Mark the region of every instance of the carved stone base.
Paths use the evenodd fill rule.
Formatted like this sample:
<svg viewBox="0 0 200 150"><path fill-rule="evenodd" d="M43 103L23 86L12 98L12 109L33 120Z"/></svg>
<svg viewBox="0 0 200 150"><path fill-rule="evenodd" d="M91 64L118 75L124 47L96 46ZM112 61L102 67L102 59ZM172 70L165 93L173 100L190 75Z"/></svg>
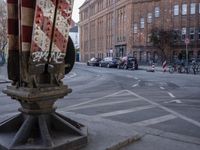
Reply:
<svg viewBox="0 0 200 150"><path fill-rule="evenodd" d="M55 112L54 103L57 99L62 97L70 92L67 86L55 87L47 87L38 89L20 88L9 86L4 92L21 103L22 108L18 109L22 112L21 113L6 120L0 124L0 149L3 150L76 150L86 145L87 143L87 128L83 125L64 116Z"/></svg>
<svg viewBox="0 0 200 150"><path fill-rule="evenodd" d="M56 113L40 115L24 115L22 113L9 119L0 124L0 149L3 150L75 150L80 148L86 145L87 141L87 128L82 125L72 120L61 115Z"/></svg>

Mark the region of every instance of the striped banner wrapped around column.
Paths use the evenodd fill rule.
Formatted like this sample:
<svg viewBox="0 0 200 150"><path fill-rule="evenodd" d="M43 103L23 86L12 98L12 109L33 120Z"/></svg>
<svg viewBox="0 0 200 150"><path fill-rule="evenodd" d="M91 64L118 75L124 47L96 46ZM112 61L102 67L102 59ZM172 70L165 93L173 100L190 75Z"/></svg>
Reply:
<svg viewBox="0 0 200 150"><path fill-rule="evenodd" d="M19 81L20 76L19 73L19 50L18 33L18 0L7 0L7 5L8 19L7 23L8 27L7 31L8 33L8 78L14 82L15 84L18 80Z"/></svg>
<svg viewBox="0 0 200 150"><path fill-rule="evenodd" d="M67 0L37 0L36 5L36 11L34 20L33 37L31 47L31 57L33 62L36 63L45 63L60 64L64 62L64 58L66 53L68 39L69 29L71 21L71 20L73 1Z"/></svg>
<svg viewBox="0 0 200 150"><path fill-rule="evenodd" d="M20 20L20 42L21 56L20 60L21 68L22 68L20 74L21 78L23 82L28 83L29 81L29 75L28 68L31 44L32 38L33 22L35 10L35 0L20 0L20 3L18 4L21 12L20 12L19 16Z"/></svg>

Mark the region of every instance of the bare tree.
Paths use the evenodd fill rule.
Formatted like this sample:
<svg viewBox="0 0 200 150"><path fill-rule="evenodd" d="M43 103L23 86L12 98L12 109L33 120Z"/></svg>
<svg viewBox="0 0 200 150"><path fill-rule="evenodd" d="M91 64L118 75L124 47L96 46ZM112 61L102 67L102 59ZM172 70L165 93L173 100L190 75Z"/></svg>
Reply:
<svg viewBox="0 0 200 150"><path fill-rule="evenodd" d="M0 0L0 54L2 59L6 59L4 58L5 54L5 48L7 44L7 11L6 2L4 0Z"/></svg>
<svg viewBox="0 0 200 150"><path fill-rule="evenodd" d="M6 9L7 11L6 2L4 0L0 0L0 58L1 56L0 64L4 64L5 60L5 48L7 44L7 14Z"/></svg>
<svg viewBox="0 0 200 150"><path fill-rule="evenodd" d="M151 31L150 41L152 42L153 46L157 48L158 49L158 53L159 53L161 57L161 61L163 62L163 61L171 59L170 58L172 53L172 49L173 43L175 37L174 32L173 30L166 30L157 28L153 28Z"/></svg>

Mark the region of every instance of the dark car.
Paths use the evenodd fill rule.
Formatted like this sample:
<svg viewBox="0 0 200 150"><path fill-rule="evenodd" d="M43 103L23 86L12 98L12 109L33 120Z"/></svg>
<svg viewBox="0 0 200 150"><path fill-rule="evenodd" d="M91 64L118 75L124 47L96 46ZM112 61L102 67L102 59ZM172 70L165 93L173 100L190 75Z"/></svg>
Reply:
<svg viewBox="0 0 200 150"><path fill-rule="evenodd" d="M101 67L105 67L109 68L113 67L117 67L117 66L119 59L120 58L106 57L104 58L99 62L99 66Z"/></svg>
<svg viewBox="0 0 200 150"><path fill-rule="evenodd" d="M132 69L137 70L138 69L138 65L137 60L135 57L130 56L126 56L126 57L121 58L119 62L118 63L117 68L122 69L120 68L127 69Z"/></svg>
<svg viewBox="0 0 200 150"><path fill-rule="evenodd" d="M90 66L99 66L99 62L101 61L101 58L96 58L95 57L91 58L91 59L87 61L87 65Z"/></svg>

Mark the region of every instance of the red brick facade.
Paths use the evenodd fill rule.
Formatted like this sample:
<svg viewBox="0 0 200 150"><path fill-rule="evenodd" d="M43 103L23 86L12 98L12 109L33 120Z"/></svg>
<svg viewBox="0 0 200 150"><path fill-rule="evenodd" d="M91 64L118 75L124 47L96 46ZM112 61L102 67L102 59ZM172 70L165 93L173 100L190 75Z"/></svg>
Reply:
<svg viewBox="0 0 200 150"><path fill-rule="evenodd" d="M158 63L160 59L156 49L149 40L149 37L151 33L151 29L155 27L166 30L175 30L180 36L182 38L175 42L174 43L172 50L171 58L178 57L185 57L185 47L184 38L186 37L190 38L190 42L188 46L190 60L193 57L200 58L200 0L162 0L158 1L148 0L87 0L80 8L80 41L81 61L87 61L89 58L94 57L118 56L132 55L136 56L141 63L145 63L152 59Z"/></svg>

